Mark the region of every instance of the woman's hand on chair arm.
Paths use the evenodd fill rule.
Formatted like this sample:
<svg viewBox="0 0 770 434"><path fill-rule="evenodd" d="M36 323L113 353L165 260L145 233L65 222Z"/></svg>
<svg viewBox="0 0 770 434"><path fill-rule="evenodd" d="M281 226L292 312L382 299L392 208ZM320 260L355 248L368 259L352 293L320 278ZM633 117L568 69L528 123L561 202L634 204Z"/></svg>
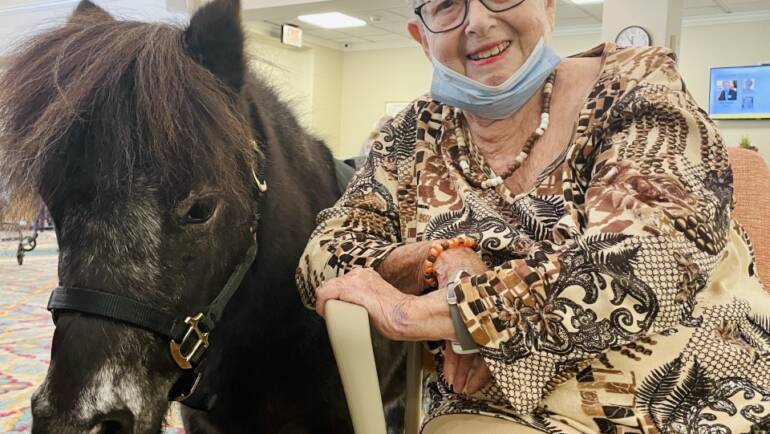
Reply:
<svg viewBox="0 0 770 434"><path fill-rule="evenodd" d="M458 392L475 393L492 379L485 362L477 355L457 355L451 349L450 341L455 340L455 333L446 299L448 280L459 271L466 271L472 274L479 274L487 271L486 265L473 250L465 248L446 250L434 263L440 289L422 296L406 294L388 282L378 273L370 269L356 269L339 278L330 280L316 290L316 311L323 316L326 302L332 298L360 305L366 308L373 324L381 333L390 339L407 341L446 340L444 378ZM406 276L412 276L420 282L410 284L412 292L422 285L422 263L424 259L414 260L422 257L421 250L429 250L431 242L400 247L393 251L380 269L392 270L390 277L399 279L403 284Z"/></svg>

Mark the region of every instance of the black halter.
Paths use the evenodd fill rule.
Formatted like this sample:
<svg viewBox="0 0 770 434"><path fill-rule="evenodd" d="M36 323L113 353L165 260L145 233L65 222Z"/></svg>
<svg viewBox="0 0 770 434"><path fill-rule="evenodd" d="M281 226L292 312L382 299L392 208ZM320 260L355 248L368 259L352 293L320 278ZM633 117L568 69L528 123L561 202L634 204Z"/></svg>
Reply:
<svg viewBox="0 0 770 434"><path fill-rule="evenodd" d="M210 304L199 312L190 314L184 313L171 314L158 309L151 305L138 302L129 298L99 290L73 287L57 287L52 292L47 307L52 313L54 325L60 311L78 312L105 318L149 331L170 340L169 349L171 357L184 374L172 388L169 398L194 409L210 411L216 400L216 395L209 390L200 390L199 386L204 368L206 350L210 345L209 336L221 319L228 304L240 286L246 274L256 259L258 248L255 220L251 230L253 241L243 259L229 277L224 287ZM259 176L253 171L253 179L257 188L257 210L260 200L268 188L263 177Z"/></svg>
<svg viewBox="0 0 770 434"><path fill-rule="evenodd" d="M243 260L229 277L226 284L211 304L196 314L188 316L169 314L149 305L121 296L97 290L71 287L58 287L53 290L48 303L48 310L52 312L55 324L60 311L78 312L103 317L153 332L170 340L169 351L173 360L184 371L192 370L193 376L184 375L180 382L173 390L182 390L179 395L171 398L193 408L209 410L214 403L212 397L202 396L192 399L200 381L203 356L209 346L209 336L223 316L224 310L239 287L257 255L257 245L255 241L249 248Z"/></svg>

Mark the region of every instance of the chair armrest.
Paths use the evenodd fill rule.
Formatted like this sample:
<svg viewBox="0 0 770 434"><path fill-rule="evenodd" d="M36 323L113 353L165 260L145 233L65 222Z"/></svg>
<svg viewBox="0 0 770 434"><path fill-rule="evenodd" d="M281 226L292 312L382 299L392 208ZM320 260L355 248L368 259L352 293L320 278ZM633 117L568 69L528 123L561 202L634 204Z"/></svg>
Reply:
<svg viewBox="0 0 770 434"><path fill-rule="evenodd" d="M406 385L405 410L405 429L404 434L418 434L420 431L422 416L421 410L422 404L422 354L423 350L422 343L418 342L409 342L407 350Z"/></svg>
<svg viewBox="0 0 770 434"><path fill-rule="evenodd" d="M385 420L373 350L368 315L367 311L362 307L337 300L328 300L325 308L327 329L343 386L355 432L359 434L386 434Z"/></svg>

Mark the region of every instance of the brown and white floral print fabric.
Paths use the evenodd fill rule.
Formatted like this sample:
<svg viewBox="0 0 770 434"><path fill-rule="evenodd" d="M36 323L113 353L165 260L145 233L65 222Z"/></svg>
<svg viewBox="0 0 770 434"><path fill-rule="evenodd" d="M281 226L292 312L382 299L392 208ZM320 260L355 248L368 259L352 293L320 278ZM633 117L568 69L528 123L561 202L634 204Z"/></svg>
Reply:
<svg viewBox="0 0 770 434"><path fill-rule="evenodd" d="M740 433L770 429L770 297L757 278L748 238L732 219L732 175L723 142L712 120L696 105L677 71L674 55L662 48L622 49L607 43L578 56L602 56L602 71L576 122L576 130L567 151L545 170L531 191L514 194L503 185L490 190L475 189L467 182L459 168L455 110L424 96L384 127L373 141L371 155L339 202L319 215L317 227L300 262L297 279L304 303L312 307L315 287L356 267L375 267L393 249L404 243L468 235L480 240L481 254L491 271L461 279L456 285L462 316L493 376L493 382L474 396L456 395L441 377L442 357L440 345L434 345L437 371L426 379L427 420L446 414L473 413L499 417L546 432L652 433ZM490 171L481 155L471 149L471 169L489 176Z"/></svg>

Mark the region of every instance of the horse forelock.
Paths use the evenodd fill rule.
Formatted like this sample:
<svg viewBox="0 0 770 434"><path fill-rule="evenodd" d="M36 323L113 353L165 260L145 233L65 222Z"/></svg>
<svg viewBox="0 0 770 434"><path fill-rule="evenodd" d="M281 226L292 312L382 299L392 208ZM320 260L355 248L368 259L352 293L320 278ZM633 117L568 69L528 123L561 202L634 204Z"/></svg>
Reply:
<svg viewBox="0 0 770 434"><path fill-rule="evenodd" d="M207 180L246 203L252 199L247 175L257 156L251 145L252 132L242 108L244 101L211 73L189 56L184 47L181 29L169 25L110 20L102 22L72 20L66 25L33 38L12 57L0 80L0 201L22 202L38 192L64 184L74 176L91 178L93 194L130 189L134 178L151 175L162 185L188 185L192 182Z"/></svg>

